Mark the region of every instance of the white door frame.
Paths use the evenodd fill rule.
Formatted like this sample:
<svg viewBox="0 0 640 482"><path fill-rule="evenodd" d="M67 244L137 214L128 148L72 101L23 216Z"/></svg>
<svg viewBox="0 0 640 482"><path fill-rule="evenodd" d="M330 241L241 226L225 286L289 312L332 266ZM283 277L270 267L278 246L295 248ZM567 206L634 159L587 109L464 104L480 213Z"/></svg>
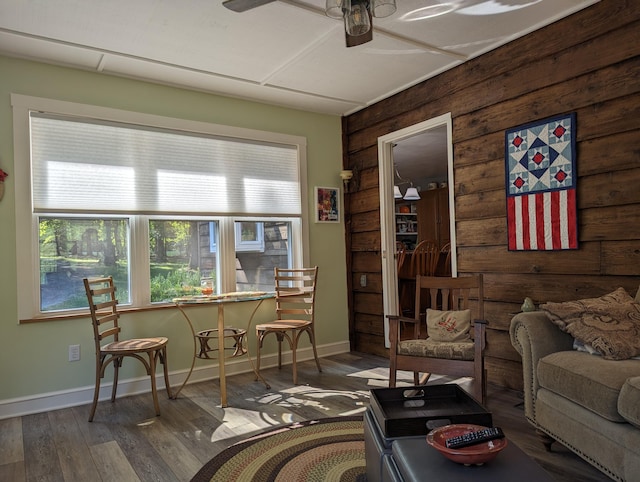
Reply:
<svg viewBox="0 0 640 482"><path fill-rule="evenodd" d="M382 278L383 294L384 320L385 347L389 348L389 327L387 315L397 315L399 310L398 283L395 254L395 202L393 194L394 177L393 144L433 128L446 125L447 135L448 188L449 198L451 250L451 268L452 276L457 276L457 259L456 252L454 188L453 168L452 121L451 112L385 135L378 138L379 178L381 234Z"/></svg>

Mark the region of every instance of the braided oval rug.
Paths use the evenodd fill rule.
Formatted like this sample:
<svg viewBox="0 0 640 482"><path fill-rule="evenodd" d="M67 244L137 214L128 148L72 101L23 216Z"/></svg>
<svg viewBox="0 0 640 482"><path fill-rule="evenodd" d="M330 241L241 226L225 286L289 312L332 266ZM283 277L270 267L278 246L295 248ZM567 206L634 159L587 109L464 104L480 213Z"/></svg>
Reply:
<svg viewBox="0 0 640 482"><path fill-rule="evenodd" d="M221 452L203 466L193 478L191 482L326 482L365 482L366 476L363 422L361 417L337 417L295 423L270 430L233 445Z"/></svg>

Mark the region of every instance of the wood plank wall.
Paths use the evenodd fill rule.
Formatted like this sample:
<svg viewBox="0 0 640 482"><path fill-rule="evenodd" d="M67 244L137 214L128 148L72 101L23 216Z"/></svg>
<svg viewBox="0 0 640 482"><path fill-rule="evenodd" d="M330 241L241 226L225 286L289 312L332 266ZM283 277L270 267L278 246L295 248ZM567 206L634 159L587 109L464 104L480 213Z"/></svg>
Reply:
<svg viewBox="0 0 640 482"><path fill-rule="evenodd" d="M344 167L358 171L345 200L347 255L349 274L350 329L352 349L388 357L383 340L383 323L377 137L451 111L453 122L455 205L459 274L485 273L485 313L489 321L487 359L490 382L517 389L523 387L520 358L511 345L508 334L509 321L527 295L537 303L598 296L623 285L633 295L640 284L640 1L604 0L595 5L428 80L343 119ZM504 170L504 131L511 127L569 111L577 113L577 142L579 249L574 251L544 252L508 252L507 245ZM360 276L367 274L367 286L360 288Z"/></svg>

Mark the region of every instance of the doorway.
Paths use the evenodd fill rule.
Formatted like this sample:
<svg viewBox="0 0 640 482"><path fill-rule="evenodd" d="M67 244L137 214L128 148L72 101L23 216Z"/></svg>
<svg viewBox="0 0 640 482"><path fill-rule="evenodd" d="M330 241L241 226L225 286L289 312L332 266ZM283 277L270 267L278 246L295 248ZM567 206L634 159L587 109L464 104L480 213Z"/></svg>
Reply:
<svg viewBox="0 0 640 482"><path fill-rule="evenodd" d="M394 187L397 176L394 160L394 147L412 139L444 127L446 134L443 141L446 145L446 171L447 175L446 186L448 190L449 210L449 231L451 247L451 270L452 276L457 276L455 225L452 132L452 124L451 113L442 115L385 135L378 138L381 235L382 276L384 319L385 347L389 347L389 332L387 315L397 315L399 310L398 283L398 276L395 257L396 248L396 233Z"/></svg>

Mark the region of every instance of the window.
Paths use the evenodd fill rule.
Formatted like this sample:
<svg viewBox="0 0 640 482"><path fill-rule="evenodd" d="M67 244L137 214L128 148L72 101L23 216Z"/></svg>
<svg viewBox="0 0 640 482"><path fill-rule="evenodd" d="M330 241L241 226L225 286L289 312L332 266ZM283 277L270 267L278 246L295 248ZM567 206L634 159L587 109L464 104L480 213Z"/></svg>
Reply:
<svg viewBox="0 0 640 482"><path fill-rule="evenodd" d="M40 312L47 312L85 307L87 303L82 278L103 275L111 275L118 288L118 299L121 304L130 304L129 274L129 223L127 218L82 218L41 216L38 221L39 231Z"/></svg>
<svg viewBox="0 0 640 482"><path fill-rule="evenodd" d="M265 248L264 237L264 223L260 222L235 221L235 247L236 251L255 251L264 252ZM216 253L216 223L212 221L209 225L210 253Z"/></svg>
<svg viewBox="0 0 640 482"><path fill-rule="evenodd" d="M273 267L303 266L303 218L307 214L302 202L306 195L303 179L306 146L303 138L48 100L12 95L16 161L16 182L27 194L16 200L18 252L19 264L29 269L19 270L19 319L38 318L87 307L82 277L113 275L121 304L137 307L168 301L177 295L199 293L204 279L212 281L215 292L273 290Z"/></svg>

